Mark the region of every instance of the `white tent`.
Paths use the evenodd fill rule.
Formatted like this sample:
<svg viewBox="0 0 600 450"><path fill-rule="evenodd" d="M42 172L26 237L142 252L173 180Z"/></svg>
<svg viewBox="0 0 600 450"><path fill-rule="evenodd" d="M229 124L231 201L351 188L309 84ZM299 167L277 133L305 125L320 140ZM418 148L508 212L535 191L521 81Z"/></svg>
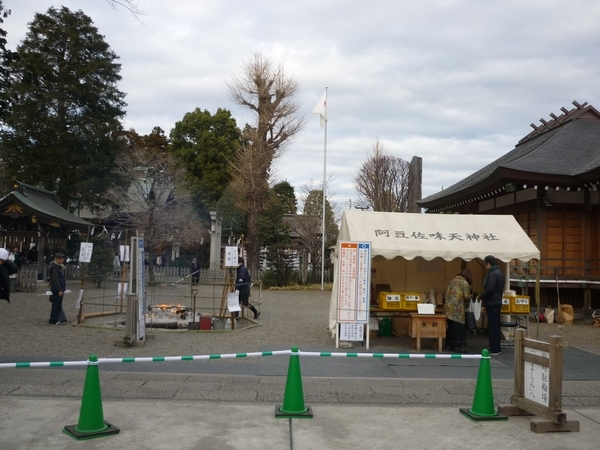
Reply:
<svg viewBox="0 0 600 450"><path fill-rule="evenodd" d="M460 269L460 261L482 260L488 255L494 255L497 259L506 263L515 259L525 262L540 258L540 252L512 215L475 215L421 214L351 211L344 211L338 241L348 241L370 242L372 261L379 261L374 273L379 277L378 269L389 284L394 284L402 290L422 292L428 290L435 281L437 289L445 289L445 284L451 280ZM337 316L338 287L337 260L334 260L334 280L331 299L329 325L333 335L335 335ZM437 261L441 264L427 264L426 261ZM454 263L443 263L435 258Z"/></svg>

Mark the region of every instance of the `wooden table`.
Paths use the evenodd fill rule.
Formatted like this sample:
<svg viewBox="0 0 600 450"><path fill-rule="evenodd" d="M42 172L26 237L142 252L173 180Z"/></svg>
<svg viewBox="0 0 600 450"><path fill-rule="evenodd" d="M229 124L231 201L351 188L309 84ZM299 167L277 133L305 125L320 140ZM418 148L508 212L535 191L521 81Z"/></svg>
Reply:
<svg viewBox="0 0 600 450"><path fill-rule="evenodd" d="M426 314L410 313L409 335L416 340L416 348L419 352L421 348L421 338L437 338L437 347L439 353L443 348L443 340L446 336L446 316L443 314Z"/></svg>

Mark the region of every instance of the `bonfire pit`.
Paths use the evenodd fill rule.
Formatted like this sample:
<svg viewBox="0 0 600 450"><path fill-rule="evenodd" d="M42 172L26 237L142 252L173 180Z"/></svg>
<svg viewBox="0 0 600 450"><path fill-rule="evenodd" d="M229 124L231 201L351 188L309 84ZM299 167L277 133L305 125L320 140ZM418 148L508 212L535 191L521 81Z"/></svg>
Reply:
<svg viewBox="0 0 600 450"><path fill-rule="evenodd" d="M195 321L192 308L188 306L174 305L160 304L158 305L152 305L148 306L148 310L146 316L146 327L177 329L188 329L190 323L199 321L200 317L197 317ZM197 316L201 316L199 312Z"/></svg>

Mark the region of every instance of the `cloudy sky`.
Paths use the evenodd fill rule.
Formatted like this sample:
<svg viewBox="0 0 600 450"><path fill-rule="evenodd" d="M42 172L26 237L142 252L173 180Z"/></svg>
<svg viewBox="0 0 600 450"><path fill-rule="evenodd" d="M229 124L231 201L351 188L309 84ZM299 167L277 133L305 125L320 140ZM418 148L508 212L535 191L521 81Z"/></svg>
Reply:
<svg viewBox="0 0 600 450"><path fill-rule="evenodd" d="M298 98L307 121L305 129L290 144L276 164L277 177L294 185L298 194L311 181L317 186L323 179L324 134L317 116L310 113L328 86L327 171L329 195L344 210L357 198L353 180L378 137L386 153L409 160L415 155L423 157L423 197L457 182L512 149L519 139L532 131L529 125L560 111L560 107L572 108L571 101L588 102L600 110L600 2L596 0L514 0L492 1L464 0L378 0L371 2L352 0L138 0L143 13L138 19L122 7L115 10L103 0L4 0L5 7L13 12L4 24L11 49L21 41L35 12L46 12L50 6L80 9L90 16L122 63L120 89L128 95L125 126L145 135L156 125L169 133L175 123L197 107L214 112L220 107L231 110L240 127L254 120L250 113L235 106L228 97L226 82L241 71L243 62L258 52L284 65L288 74L300 81L302 87Z"/></svg>

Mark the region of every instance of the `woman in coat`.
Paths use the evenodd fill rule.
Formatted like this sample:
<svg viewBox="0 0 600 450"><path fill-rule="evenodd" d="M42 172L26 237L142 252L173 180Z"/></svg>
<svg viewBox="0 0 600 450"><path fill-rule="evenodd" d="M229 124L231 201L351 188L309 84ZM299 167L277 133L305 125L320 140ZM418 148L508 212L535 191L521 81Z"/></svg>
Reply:
<svg viewBox="0 0 600 450"><path fill-rule="evenodd" d="M467 353L466 349L465 310L471 297L470 286L472 283L472 272L468 269L462 269L451 282L448 287L445 299L444 312L447 318L446 346L453 351L461 353Z"/></svg>

